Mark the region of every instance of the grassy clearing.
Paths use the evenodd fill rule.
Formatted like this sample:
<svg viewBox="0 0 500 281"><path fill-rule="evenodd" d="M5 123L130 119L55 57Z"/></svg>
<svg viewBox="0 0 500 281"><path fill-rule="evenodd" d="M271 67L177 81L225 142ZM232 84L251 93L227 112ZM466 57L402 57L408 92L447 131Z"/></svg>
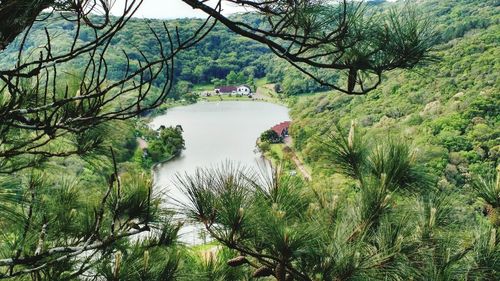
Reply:
<svg viewBox="0 0 500 281"><path fill-rule="evenodd" d="M190 246L190 248L193 252L197 252L199 253L208 251L215 247L221 245L216 241L212 241L207 243L198 245Z"/></svg>
<svg viewBox="0 0 500 281"><path fill-rule="evenodd" d="M218 101L252 101L252 99L245 96L240 97L234 96L211 96L209 97L201 97L200 100L205 101L215 102Z"/></svg>
<svg viewBox="0 0 500 281"><path fill-rule="evenodd" d="M278 159L283 160L284 156L283 150L284 146L284 144L271 144L270 147L270 152L274 154Z"/></svg>
<svg viewBox="0 0 500 281"><path fill-rule="evenodd" d="M214 85L212 84L197 84L193 86L193 91L196 92L201 92L208 91L212 92L214 89Z"/></svg>
<svg viewBox="0 0 500 281"><path fill-rule="evenodd" d="M269 83L268 82L268 81L266 77L262 78L260 78L255 80L255 86L257 87L261 87Z"/></svg>
<svg viewBox="0 0 500 281"><path fill-rule="evenodd" d="M212 102L217 101L249 101L253 100L269 102L282 105L286 105L286 101L279 98L277 94L274 91L274 84L269 84L267 78L261 78L255 80L255 84L257 88L257 92L252 99L245 96L239 97L233 95L231 96L223 95L221 96L215 95L208 97L201 95L199 100ZM198 93L212 92L215 87L213 84L198 84L193 86L193 92Z"/></svg>

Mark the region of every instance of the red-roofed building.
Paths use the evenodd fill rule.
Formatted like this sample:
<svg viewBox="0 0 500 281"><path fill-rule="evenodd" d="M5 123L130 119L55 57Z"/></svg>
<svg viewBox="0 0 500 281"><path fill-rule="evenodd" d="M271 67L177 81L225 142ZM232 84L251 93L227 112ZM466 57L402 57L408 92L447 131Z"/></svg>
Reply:
<svg viewBox="0 0 500 281"><path fill-rule="evenodd" d="M237 89L237 87L235 86L222 86L220 87L215 89L215 93L218 94L227 94L236 93Z"/></svg>
<svg viewBox="0 0 500 281"><path fill-rule="evenodd" d="M284 139L288 134L289 127L291 123L290 121L284 121L286 122L282 122L272 127L271 129L277 133L280 138Z"/></svg>

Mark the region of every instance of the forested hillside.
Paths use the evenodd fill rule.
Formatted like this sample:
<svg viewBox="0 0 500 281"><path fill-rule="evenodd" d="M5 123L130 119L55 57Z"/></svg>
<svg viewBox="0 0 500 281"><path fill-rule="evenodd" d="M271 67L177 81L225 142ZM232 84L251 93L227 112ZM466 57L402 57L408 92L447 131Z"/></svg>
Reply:
<svg viewBox="0 0 500 281"><path fill-rule="evenodd" d="M203 84L226 85L242 83L253 84L255 78L266 77L269 82L278 83L286 95L292 95L329 90L302 74L286 62L271 54L270 50L255 41L238 36L219 23L215 25L212 31L196 45L182 51L176 56L174 72L177 85L172 97L175 98L190 91L195 84ZM480 1L469 0L463 1L454 0L438 1L429 0L412 4L431 21L435 32L435 44L443 44L463 36L472 30L480 30L499 23L496 0ZM203 24L203 20L193 19L183 19L163 21L157 20L132 19L114 39L106 55L109 66L109 79L120 79L127 64L122 52L126 52L131 61L143 59L141 53L149 59L155 58L160 51L156 45L155 36L150 29L155 30L162 41L168 42L163 26L163 22L170 28L177 27L181 36L187 37ZM76 24L54 17L46 32L57 34L52 43L62 48L68 44L75 32ZM33 48L45 41L45 33L41 23L35 23L32 29L35 36L31 36L26 44L26 48ZM231 16L237 19L242 19L250 25L261 26L266 24L259 16L249 13ZM0 59L4 68L9 65L17 49L18 44L11 44ZM372 1L372 6L387 11L395 7L402 7L404 3L387 3L383 1ZM80 43L86 43L94 38L90 29L83 29L79 35ZM70 72L83 67L86 59L78 58L69 66ZM336 79L341 79L340 75L333 73L327 75ZM157 86L165 81L161 77L154 82Z"/></svg>
<svg viewBox="0 0 500 281"><path fill-rule="evenodd" d="M447 43L456 39L458 40L466 34L483 31L489 27L498 25L499 21L498 10L498 1L492 0L485 1L467 0L447 0L441 1L430 0L426 1L414 1L409 2L411 7L416 7L426 20L430 21L432 27L435 33L433 44L436 44L436 50L443 48ZM268 80L280 84L284 92L289 95L293 95L328 90L327 87L323 87L309 78L302 74L296 69L285 62L273 57L272 61L267 66L267 72ZM387 11L395 7L400 7L405 4L403 0L395 3L388 3L383 1L374 7ZM445 51L435 55L438 59L447 52ZM329 73L329 75L334 77L335 73Z"/></svg>
<svg viewBox="0 0 500 281"><path fill-rule="evenodd" d="M373 139L383 143L391 134L401 136L418 146L427 157L424 161L437 177L442 179L442 184L462 186L470 172L492 172L498 163L500 130L500 95L499 91L500 55L498 44L500 37L498 6L494 1L426 1L419 5L434 18L439 36L434 54L437 62L409 71L397 71L389 74L381 87L365 97L350 97L330 92L293 99L292 116L295 121L292 132L295 139L295 147L302 152L306 161L316 168L321 152L321 135L330 130L331 123L339 122L345 126L353 120Z"/></svg>
<svg viewBox="0 0 500 281"><path fill-rule="evenodd" d="M222 84L253 83L254 78L263 78L266 73L265 67L267 58L262 55L271 53L268 49L256 42L236 35L220 24L216 24L203 40L193 46L178 53L175 58L174 77L177 84L177 91L171 94L172 99L178 95L187 93L193 84ZM151 30L155 31L167 48L168 40L163 24L174 31L177 26L179 35L183 38L190 36L203 24L203 20L194 19L164 20L131 19L120 33L114 37L105 57L109 66L108 79L117 80L121 78L126 70L126 62L125 52L134 66L138 67L138 61L143 59L143 55L150 60L158 59L160 51L157 45L155 35ZM47 20L51 23L47 28L48 34L57 34L50 39L54 45L61 49L68 46L76 32L76 24L65 20L59 17L53 16ZM46 23L34 23L32 34L25 44L25 49L34 49L47 40L44 28ZM6 68L12 65L21 39L19 39L2 53L5 54L0 58L1 68ZM67 65L68 72L77 75L78 69L82 69L87 61L85 57L79 57ZM94 35L90 28L83 28L79 33L79 44L84 44L94 39ZM261 21L256 15L248 14L234 17L244 17L249 24L259 25ZM157 86L165 82L165 77L160 77L154 81ZM229 81L224 81L230 73Z"/></svg>

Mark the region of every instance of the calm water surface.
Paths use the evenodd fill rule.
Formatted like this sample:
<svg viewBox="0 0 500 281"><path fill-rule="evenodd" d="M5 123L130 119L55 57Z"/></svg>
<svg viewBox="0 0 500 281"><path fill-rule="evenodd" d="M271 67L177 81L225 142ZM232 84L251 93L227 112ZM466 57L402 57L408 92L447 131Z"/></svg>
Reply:
<svg viewBox="0 0 500 281"><path fill-rule="evenodd" d="M155 171L155 187L166 192L167 196L181 201L185 201L180 191L176 189L175 184L176 174L193 173L197 168L216 166L228 160L247 166L256 168L260 159L260 154L256 153L255 146L256 140L261 133L279 122L289 120L288 109L282 106L263 102L229 101L225 102L202 102L192 105L172 108L164 115L155 118L150 125L156 129L162 125L169 126L182 125L186 148L178 158L157 167ZM190 231L184 228L184 232ZM197 239L192 237L188 239Z"/></svg>

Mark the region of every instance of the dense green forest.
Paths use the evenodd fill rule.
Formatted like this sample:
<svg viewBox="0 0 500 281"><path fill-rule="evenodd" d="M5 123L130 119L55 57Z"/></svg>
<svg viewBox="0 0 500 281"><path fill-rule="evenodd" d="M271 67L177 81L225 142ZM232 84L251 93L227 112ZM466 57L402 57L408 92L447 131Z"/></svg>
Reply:
<svg viewBox="0 0 500 281"><path fill-rule="evenodd" d="M194 46L176 55L175 66L176 91L170 97L175 98L191 91L193 85L200 84L227 85L245 83L252 84L255 78L266 77L269 82L278 83L286 94L293 95L327 90L329 89L308 78L286 62L276 57L263 45L251 40L236 35L219 23L213 29L203 40ZM497 4L495 0L479 1L427 1L418 8L432 20L436 35L435 44L442 44L463 36L471 30L484 29L499 22L495 8ZM132 19L114 39L106 55L110 66L109 79L119 79L126 68L123 52L127 53L131 60L141 59L143 55L153 59L159 51L155 46L155 38L150 28L157 31L162 40L166 39L163 31L163 21ZM58 34L52 40L54 44L63 47L70 42L75 30L75 24L54 17L48 27L48 32ZM178 26L180 35L187 36L196 30L204 21L195 19L167 20L167 27ZM36 47L37 43L45 41L45 33L40 22L32 26L35 34L29 38L25 48ZM260 26L266 23L256 15L247 12L246 14L232 16L251 25ZM18 45L11 44L0 60L5 69L13 59L7 54L14 55ZM93 40L93 35L91 29L83 29L78 37L83 43ZM85 58L78 58L70 64L70 69L80 69L85 63ZM374 2L373 6L383 10L392 5L383 1ZM154 84L159 85L165 81L161 77Z"/></svg>
<svg viewBox="0 0 500 281"><path fill-rule="evenodd" d="M255 41L238 36L219 23L196 45L180 52L175 58L172 99L183 98L195 103L198 96L192 94L193 87L254 83L256 78L265 81L290 108L292 148L283 148L283 155L272 155L276 167L257 174L230 163L189 175L179 176L177 184L189 200L175 209L164 208L167 194L153 188L151 165L178 155L185 147L181 126L151 130L146 116L107 121L65 138L57 138L48 144L52 152L74 147L86 151L80 144L96 146L90 153L58 157L36 156L33 166L0 175L0 279L25 280L218 280L326 280L500 280L500 38L500 3L496 0L429 0L412 3L412 7L430 19L435 34L431 60L410 70L394 70L386 74L381 85L366 95L352 96L332 91L314 81ZM133 62L132 67L138 68L142 57L155 58L155 29L164 41L163 21L131 19L113 39L107 57L109 83L120 79L127 66L123 53ZM49 17L44 21L35 23L24 48L32 50L45 40L45 32L58 35L51 38L53 46L68 47L77 25L56 17ZM212 242L195 246L179 241L179 230L188 223L198 223ZM70 87L87 61L83 55L64 63L57 79L66 79ZM20 37L0 53L0 69L7 69L15 63L16 51L21 41ZM164 22L169 27L179 26L180 34L191 34L203 21L195 19L179 19ZM309 181L289 172L295 167L291 155L297 155L313 173ZM372 0L367 7L384 12L406 4ZM266 26L261 17L249 13L231 16L254 26ZM165 78L159 77L147 99L154 100ZM78 37L81 42L92 41L92 29L84 29ZM324 71L330 81L347 79L339 72ZM15 166L17 162L6 158L0 168ZM279 142L269 130L265 135L270 143ZM11 97L0 96L0 110ZM16 128L15 134L25 128Z"/></svg>
<svg viewBox="0 0 500 281"><path fill-rule="evenodd" d="M417 5L419 10L432 22L435 35L433 44L437 45L439 50L447 43L460 39L467 34L476 32L498 24L499 19L498 14L497 1L458 1L434 1L430 0L417 4L413 3L413 5ZM286 94L291 95L310 93L329 90L303 75L297 70L283 61L274 57L266 67L266 73L268 80L280 84L282 89ZM384 10L392 4L382 3L374 6ZM335 72L328 75L334 76ZM339 74L337 79L341 79ZM436 56L440 57L441 53Z"/></svg>
<svg viewBox="0 0 500 281"><path fill-rule="evenodd" d="M203 40L194 46L179 53L175 59L174 75L176 83L175 89L170 97L176 99L180 95L189 93L194 84L234 84L245 83L252 84L255 79L265 77L268 57L263 55L271 53L266 47L254 41L234 35L221 24L217 24ZM163 41L167 41L163 25L164 21L158 20L151 20L131 19L120 33L113 38L110 48L106 53L106 58L110 67L107 79L116 80L121 79L126 69L126 60L122 53L126 53L130 61L140 60L144 56L150 59L157 59L160 51L156 46L155 36L150 29L155 30ZM51 34L57 34L51 39L53 44L61 48L67 47L76 31L76 23L68 22L61 18L52 17L48 26L43 23L35 23L32 29L33 34L25 44L26 49L34 48L46 40L44 28ZM166 21L168 28L178 27L180 36L186 37L192 34L197 28L203 24L203 20L191 19L181 19ZM4 68L11 66L20 42L20 38L9 46L0 60ZM87 61L85 57L79 57L67 65L68 72L76 76L75 69L82 69ZM90 27L79 32L79 43L83 44L93 40L94 36ZM244 16L246 21L257 26L262 21L255 15L249 14ZM165 82L166 77L160 77L155 80L155 85L159 86Z"/></svg>
<svg viewBox="0 0 500 281"><path fill-rule="evenodd" d="M435 175L444 179L447 184L462 186L469 171L477 173L492 172L498 163L499 120L499 56L498 41L499 37L498 14L492 1L489 7L487 2L452 5L445 0L422 8L432 10L437 15L446 14L441 17L436 17L438 34L442 34L435 48L436 62L409 72L393 72L386 77L386 83L365 97L349 97L332 93L316 94L292 99L292 116L295 121L292 134L295 138L295 148L303 152L305 160L315 166L319 158L321 141L318 137L330 130L330 125L339 122L345 126L353 120L370 136L382 141L390 135L395 134L407 139L428 152L425 162ZM450 25L450 13L457 15ZM473 17L459 16L473 14Z"/></svg>

